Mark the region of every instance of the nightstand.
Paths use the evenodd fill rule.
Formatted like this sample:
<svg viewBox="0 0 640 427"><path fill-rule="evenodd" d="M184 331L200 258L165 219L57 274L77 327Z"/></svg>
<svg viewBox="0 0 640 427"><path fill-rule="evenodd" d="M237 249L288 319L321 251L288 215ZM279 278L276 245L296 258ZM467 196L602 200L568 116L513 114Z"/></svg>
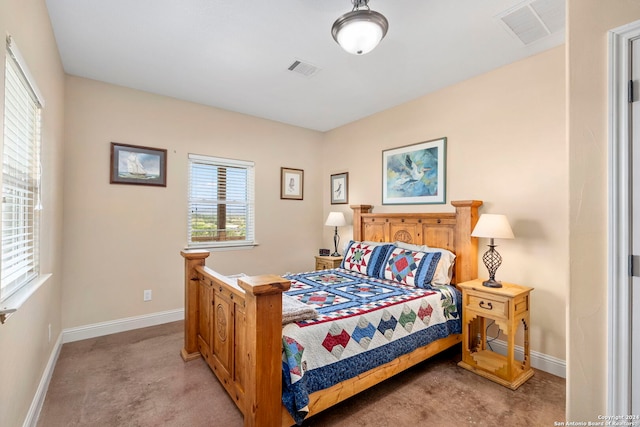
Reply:
<svg viewBox="0 0 640 427"><path fill-rule="evenodd" d="M336 268L340 266L342 260L342 256L315 256L316 261L315 262L315 270L320 270Z"/></svg>
<svg viewBox="0 0 640 427"><path fill-rule="evenodd" d="M462 360L458 365L464 368L512 389L516 389L532 376L534 372L530 365L529 333L530 321L530 293L533 288L502 282L502 288L493 288L482 286L482 278L457 284L462 291L463 321ZM492 351L488 345L486 336L487 320L494 320L507 340L507 356ZM524 336L523 357L522 361L515 359L515 339L517 330L521 324L524 328Z"/></svg>

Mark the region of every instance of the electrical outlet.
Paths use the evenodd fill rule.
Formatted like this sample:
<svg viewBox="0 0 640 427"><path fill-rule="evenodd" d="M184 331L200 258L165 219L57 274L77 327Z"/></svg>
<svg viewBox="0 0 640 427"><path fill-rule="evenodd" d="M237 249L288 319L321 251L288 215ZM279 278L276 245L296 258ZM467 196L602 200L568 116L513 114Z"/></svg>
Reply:
<svg viewBox="0 0 640 427"><path fill-rule="evenodd" d="M152 290L144 290L144 295L143 299L146 303L146 301L151 301L152 299Z"/></svg>

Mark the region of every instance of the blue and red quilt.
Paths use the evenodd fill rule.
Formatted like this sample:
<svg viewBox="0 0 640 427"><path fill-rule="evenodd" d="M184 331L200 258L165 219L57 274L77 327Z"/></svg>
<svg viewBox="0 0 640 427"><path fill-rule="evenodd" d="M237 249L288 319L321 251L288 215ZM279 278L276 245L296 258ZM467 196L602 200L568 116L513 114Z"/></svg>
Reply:
<svg viewBox="0 0 640 427"><path fill-rule="evenodd" d="M320 313L318 318L290 324L283 327L283 403L297 423L301 424L308 411L309 394L324 389L391 361L400 356L451 334L461 333L461 309L459 292L452 286L436 286L426 289L404 285L394 281L378 279L340 268L285 276L291 281L291 287L287 294L314 307Z"/></svg>

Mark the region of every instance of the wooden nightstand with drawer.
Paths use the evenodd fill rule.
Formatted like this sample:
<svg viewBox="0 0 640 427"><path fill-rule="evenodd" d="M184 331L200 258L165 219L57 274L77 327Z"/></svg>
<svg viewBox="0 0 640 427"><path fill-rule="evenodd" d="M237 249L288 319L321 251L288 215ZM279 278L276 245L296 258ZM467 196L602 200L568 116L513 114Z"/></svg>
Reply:
<svg viewBox="0 0 640 427"><path fill-rule="evenodd" d="M529 334L530 320L529 305L531 288L503 282L501 288L490 288L482 285L483 280L478 279L457 284L462 291L463 321L462 360L458 365L464 368L512 389L516 389L534 374L530 364ZM487 343L486 331L487 327L487 320L493 320L507 339L507 356L492 351ZM516 360L515 355L515 344L516 332L521 324L524 328L523 360Z"/></svg>
<svg viewBox="0 0 640 427"><path fill-rule="evenodd" d="M316 261L315 262L315 270L320 270L336 268L340 266L342 260L342 256L321 256L317 255L319 256L315 256Z"/></svg>

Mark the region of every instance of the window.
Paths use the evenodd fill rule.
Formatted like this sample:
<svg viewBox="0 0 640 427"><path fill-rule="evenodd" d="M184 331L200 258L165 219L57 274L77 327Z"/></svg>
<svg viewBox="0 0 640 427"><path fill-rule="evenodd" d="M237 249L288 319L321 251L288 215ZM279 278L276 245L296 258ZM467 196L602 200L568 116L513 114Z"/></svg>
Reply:
<svg viewBox="0 0 640 427"><path fill-rule="evenodd" d="M188 226L188 247L226 247L255 245L254 232L254 162L233 160L190 154L189 159L189 203Z"/></svg>
<svg viewBox="0 0 640 427"><path fill-rule="evenodd" d="M40 142L42 101L19 52L9 36L7 40L7 51L5 67L4 126L4 134L2 150L2 213L0 273L0 301L4 301L34 279L39 276L39 236L40 186Z"/></svg>

